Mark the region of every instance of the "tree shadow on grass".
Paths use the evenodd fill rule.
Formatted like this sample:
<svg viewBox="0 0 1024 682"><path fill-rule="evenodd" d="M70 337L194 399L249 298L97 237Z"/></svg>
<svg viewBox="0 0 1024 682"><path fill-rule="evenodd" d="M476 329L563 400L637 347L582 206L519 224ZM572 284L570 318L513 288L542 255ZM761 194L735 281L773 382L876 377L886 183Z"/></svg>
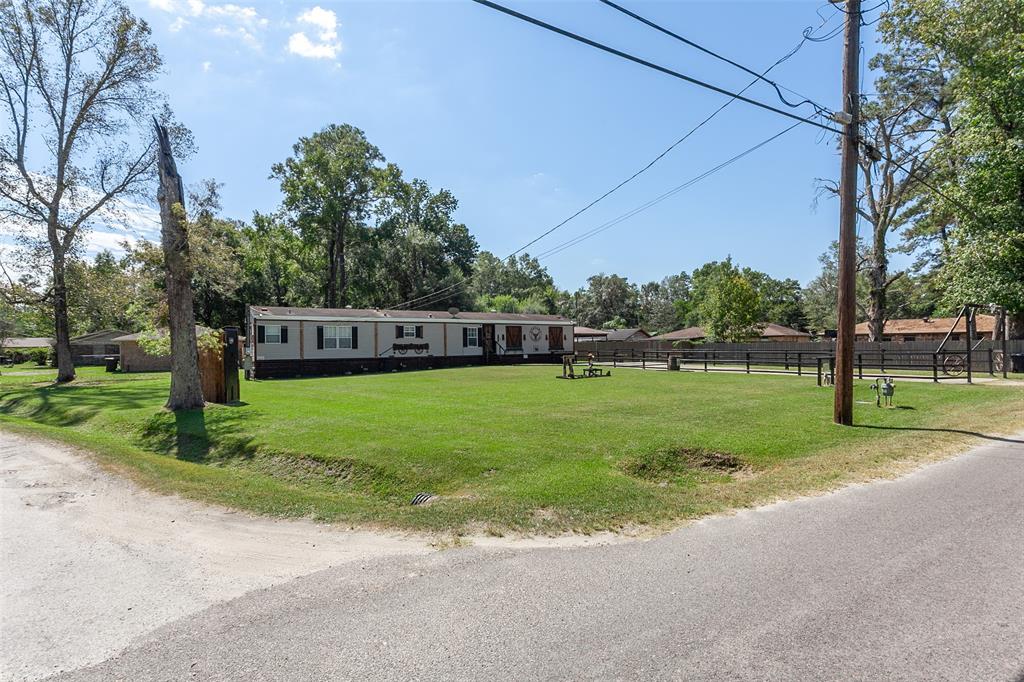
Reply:
<svg viewBox="0 0 1024 682"><path fill-rule="evenodd" d="M103 412L109 411L137 409L154 403L158 398L158 389L151 387L120 387L116 390L100 392L86 390L82 387L68 386L51 384L47 386L13 391L0 396L0 413L26 419L46 425L68 427L83 424Z"/></svg>
<svg viewBox="0 0 1024 682"><path fill-rule="evenodd" d="M182 410L175 412L162 411L155 414L143 423L139 435L139 443L147 450L194 463L223 462L236 459L251 459L258 453L258 447L253 436L248 433L247 415L231 410L213 408L204 410Z"/></svg>
<svg viewBox="0 0 1024 682"><path fill-rule="evenodd" d="M883 430L915 431L930 432L941 432L965 435L977 437L988 440L1018 444L1024 444L1024 440L986 434L975 431L947 428L909 427L859 424L855 424L853 428L859 428Z"/></svg>

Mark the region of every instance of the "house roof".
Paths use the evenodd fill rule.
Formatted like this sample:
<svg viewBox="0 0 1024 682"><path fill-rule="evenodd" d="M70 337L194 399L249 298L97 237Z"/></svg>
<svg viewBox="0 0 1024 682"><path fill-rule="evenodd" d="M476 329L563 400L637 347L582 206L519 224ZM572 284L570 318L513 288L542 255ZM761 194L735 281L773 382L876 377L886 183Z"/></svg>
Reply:
<svg viewBox="0 0 1024 682"><path fill-rule="evenodd" d="M696 340L705 338L705 333L702 327L689 327L669 332L653 337L652 340L668 340L672 341L683 340Z"/></svg>
<svg viewBox="0 0 1024 682"><path fill-rule="evenodd" d="M887 320L884 325L883 334L944 334L950 331L956 318L952 317L943 317L939 318L916 318ZM976 318L976 328L978 332L991 333L995 331L996 321L995 316L978 314ZM867 321L856 325L855 335L868 335L870 330ZM962 317L957 324L954 333L966 333L966 319Z"/></svg>
<svg viewBox="0 0 1024 682"><path fill-rule="evenodd" d="M362 321L390 321L394 322L411 321L429 321L434 320L443 322L462 321L477 321L518 323L539 322L564 324L569 323L568 319L559 315L546 315L525 313L459 312L454 316L447 311L404 310L336 308L310 308L259 306L249 306L254 316L275 319L300 318L305 319L348 319Z"/></svg>
<svg viewBox="0 0 1024 682"><path fill-rule="evenodd" d="M811 334L781 325L773 323L767 323L762 331L761 336L764 337L797 336L811 338Z"/></svg>
<svg viewBox="0 0 1024 682"><path fill-rule="evenodd" d="M627 329L622 329L608 330L606 340L611 341L622 341L627 340L636 335L641 335L645 338L649 338L650 334L645 330L641 328L631 328Z"/></svg>
<svg viewBox="0 0 1024 682"><path fill-rule="evenodd" d="M117 338L128 334L126 330L112 329L107 329L78 336L70 339L71 344L101 343L107 341L113 341Z"/></svg>
<svg viewBox="0 0 1024 682"><path fill-rule="evenodd" d="M111 340L115 342L130 341L137 341L142 337L148 334L150 332L138 332L138 333L122 335ZM196 335L202 335L212 330L211 329L200 325L196 325ZM158 329L155 333L157 337L161 338L167 335L168 331L167 329Z"/></svg>
<svg viewBox="0 0 1024 682"><path fill-rule="evenodd" d="M580 326L576 326L574 329L574 336L596 336L607 337L609 332L606 330L602 330Z"/></svg>
<svg viewBox="0 0 1024 682"><path fill-rule="evenodd" d="M6 349L13 348L42 348L54 345L55 341L53 338L43 337L10 337L3 340L1 346Z"/></svg>
<svg viewBox="0 0 1024 682"><path fill-rule="evenodd" d="M695 326L669 332L652 338L652 340L667 341L692 340L700 340L706 337L703 327ZM783 337L790 337L794 336L810 338L811 334L773 323L767 323L762 330L760 335L762 338Z"/></svg>

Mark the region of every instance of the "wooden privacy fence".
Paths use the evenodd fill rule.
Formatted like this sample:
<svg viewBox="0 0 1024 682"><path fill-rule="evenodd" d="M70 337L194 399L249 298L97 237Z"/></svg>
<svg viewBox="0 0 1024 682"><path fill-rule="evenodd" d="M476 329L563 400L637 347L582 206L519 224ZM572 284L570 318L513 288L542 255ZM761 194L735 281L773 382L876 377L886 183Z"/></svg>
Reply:
<svg viewBox="0 0 1024 682"><path fill-rule="evenodd" d="M820 383L828 383L834 375L835 349L830 343L807 343L793 344L794 348L779 348L780 344L715 344L667 349L629 348L605 348L603 342L591 344L576 343L576 354L582 356L593 354L595 362L646 369L663 368L697 371L762 372L767 373L816 374ZM854 355L854 371L859 378L881 373L890 376L916 378L927 376L937 381L965 376L970 381L975 373L1005 374L1009 367L1009 358L1004 355L999 342L984 341L971 348L947 349L939 353L932 344L925 349L915 349L909 344L857 344ZM1007 354L1012 355L1014 346L1024 352L1024 341L1008 342Z"/></svg>

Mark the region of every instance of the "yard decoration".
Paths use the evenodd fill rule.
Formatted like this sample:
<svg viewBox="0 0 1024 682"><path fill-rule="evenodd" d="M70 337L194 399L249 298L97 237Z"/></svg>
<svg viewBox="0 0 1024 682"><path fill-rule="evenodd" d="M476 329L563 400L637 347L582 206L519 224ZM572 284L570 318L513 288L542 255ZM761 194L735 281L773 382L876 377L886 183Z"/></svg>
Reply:
<svg viewBox="0 0 1024 682"><path fill-rule="evenodd" d="M576 354L569 354L563 355L563 368L562 375L555 378L572 379L602 377L611 377L611 371L594 366L594 354L589 352L587 365L578 375L575 370Z"/></svg>

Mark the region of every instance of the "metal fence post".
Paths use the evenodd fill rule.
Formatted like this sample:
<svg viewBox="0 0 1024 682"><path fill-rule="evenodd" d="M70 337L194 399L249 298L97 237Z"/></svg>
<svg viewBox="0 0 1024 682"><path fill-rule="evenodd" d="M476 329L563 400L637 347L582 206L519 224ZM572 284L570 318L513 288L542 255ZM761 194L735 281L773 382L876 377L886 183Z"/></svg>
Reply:
<svg viewBox="0 0 1024 682"><path fill-rule="evenodd" d="M788 350L784 350L784 360L785 370L789 371L789 361Z"/></svg>
<svg viewBox="0 0 1024 682"><path fill-rule="evenodd" d="M829 359L829 376L830 384L835 385L835 357L831 356Z"/></svg>
<svg viewBox="0 0 1024 682"><path fill-rule="evenodd" d="M750 353L751 352L747 351L745 353L745 357L746 373L749 374L750 372Z"/></svg>
<svg viewBox="0 0 1024 682"><path fill-rule="evenodd" d="M991 376L995 376L994 363L993 353L993 349L991 346L987 349L988 351L988 361L989 373Z"/></svg>
<svg viewBox="0 0 1024 682"><path fill-rule="evenodd" d="M798 376L802 376L802 362L801 355L802 355L799 351L797 354L797 372Z"/></svg>
<svg viewBox="0 0 1024 682"><path fill-rule="evenodd" d="M819 356L816 360L817 362L817 384L819 387L822 386L822 364L823 358Z"/></svg>
<svg viewBox="0 0 1024 682"><path fill-rule="evenodd" d="M932 353L933 382L938 384L938 353Z"/></svg>
<svg viewBox="0 0 1024 682"><path fill-rule="evenodd" d="M881 372L884 373L885 371L885 351L884 347L880 348L880 364Z"/></svg>
<svg viewBox="0 0 1024 682"><path fill-rule="evenodd" d="M863 380L863 357L862 353L857 353L858 373L858 378Z"/></svg>
<svg viewBox="0 0 1024 682"><path fill-rule="evenodd" d="M704 367L704 371L707 372L708 370L708 355L707 351L703 351Z"/></svg>
<svg viewBox="0 0 1024 682"><path fill-rule="evenodd" d="M618 352L617 350L613 350L612 355L613 363L613 367L617 367L617 358Z"/></svg>

